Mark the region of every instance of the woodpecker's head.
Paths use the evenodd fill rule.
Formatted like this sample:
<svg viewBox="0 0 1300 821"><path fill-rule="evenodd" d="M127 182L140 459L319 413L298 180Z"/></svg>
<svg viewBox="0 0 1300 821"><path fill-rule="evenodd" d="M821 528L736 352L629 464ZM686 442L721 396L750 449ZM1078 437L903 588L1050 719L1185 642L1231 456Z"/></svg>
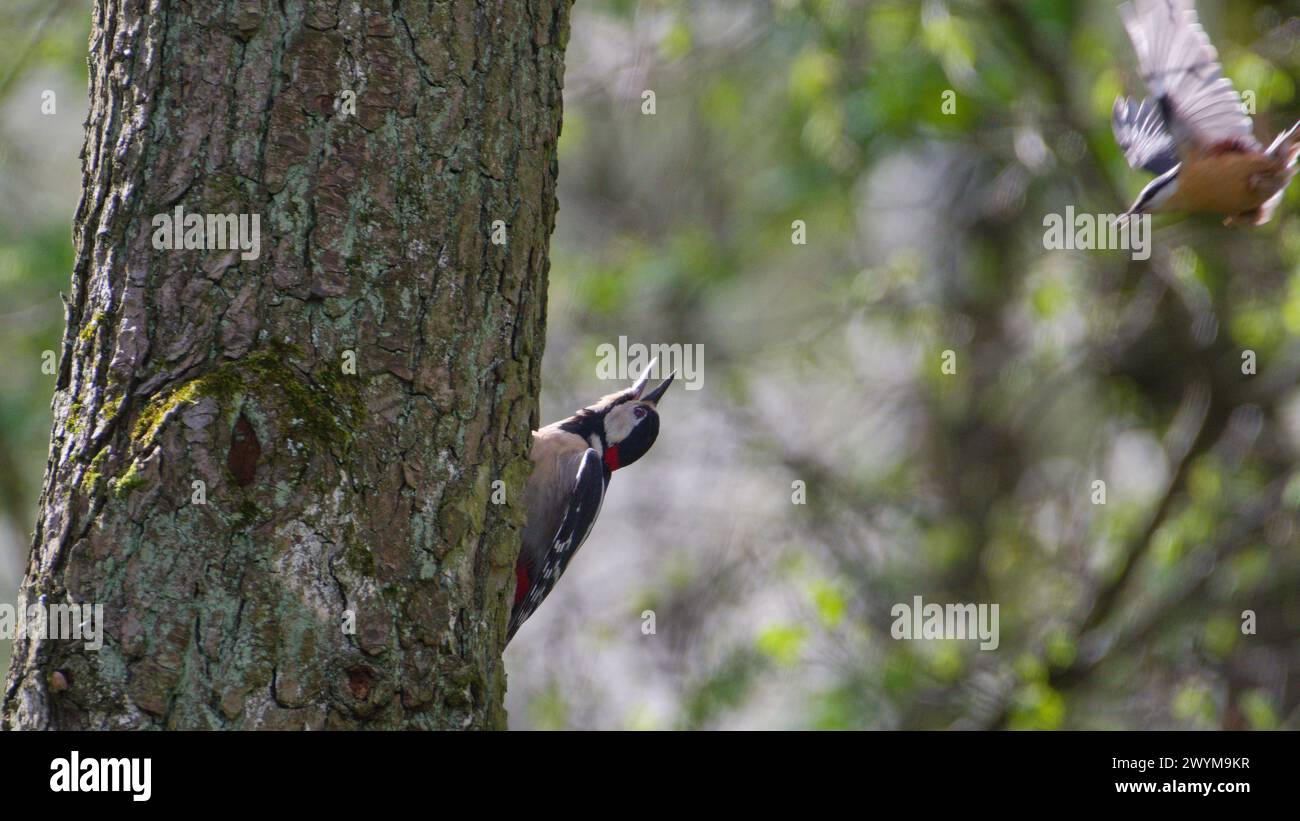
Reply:
<svg viewBox="0 0 1300 821"><path fill-rule="evenodd" d="M574 418L584 430L583 435L599 437L605 466L611 471L630 465L646 453L654 443L659 431L658 403L675 377L675 373L647 393L646 388L656 362L652 361L630 388L604 397L596 403L583 409Z"/></svg>

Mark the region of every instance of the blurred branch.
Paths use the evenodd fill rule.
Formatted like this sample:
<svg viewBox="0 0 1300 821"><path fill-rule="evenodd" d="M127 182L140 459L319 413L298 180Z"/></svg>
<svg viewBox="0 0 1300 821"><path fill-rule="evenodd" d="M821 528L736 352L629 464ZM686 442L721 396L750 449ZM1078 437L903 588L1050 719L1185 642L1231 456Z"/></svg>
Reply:
<svg viewBox="0 0 1300 821"><path fill-rule="evenodd" d="M61 15L70 3L70 0L57 0L48 7L45 15L38 22L27 45L20 51L9 73L0 83L0 100L4 99L24 70L28 61L35 52L41 40L45 27L54 19Z"/></svg>
<svg viewBox="0 0 1300 821"><path fill-rule="evenodd" d="M1126 198L1099 158L1104 155L1091 123L1085 122L1079 117L1069 74L1059 55L1069 53L1067 49L1052 49L1048 43L1048 38L1035 25L1023 4L1012 0L992 0L990 4L1013 35L1012 41L1021 48L1030 61L1036 64L1047 78L1049 90L1061 121L1085 140L1089 150L1085 152L1091 176L1104 188L1113 202L1127 202Z"/></svg>
<svg viewBox="0 0 1300 821"><path fill-rule="evenodd" d="M1188 469L1194 457L1210 449L1226 423L1227 416L1210 418L1210 389L1201 381L1189 387L1179 421L1171 424L1168 449L1174 457L1176 467L1161 497L1145 525L1126 549L1120 571L1097 593L1075 632L1078 657L1069 666L1049 670L1047 684L1055 689L1065 689L1079 685L1099 667L1105 659L1145 638L1173 619L1178 605L1188 600L1208 583L1210 572L1222 558L1236 551L1278 505L1284 482L1276 481L1260 503L1243 516L1231 537L1221 539L1194 584L1148 609L1117 635L1106 637L1100 635L1104 624L1115 615L1119 601L1136 568L1149 553L1160 524L1167 518L1178 490L1185 486ZM999 709L992 714L986 727L1005 727L1011 716L1006 693ZM1190 435L1177 433L1180 426L1186 431L1195 431Z"/></svg>
<svg viewBox="0 0 1300 821"><path fill-rule="evenodd" d="M1210 403L1210 389L1204 381L1196 381L1188 389L1177 419L1171 424L1166 451L1174 470L1157 505L1144 526L1123 552L1122 564L1113 578L1100 589L1078 629L1080 635L1089 632L1109 617L1138 564L1148 554L1156 532L1170 510L1177 491L1183 486L1191 456L1207 449L1219 432L1211 429L1206 424Z"/></svg>
<svg viewBox="0 0 1300 821"><path fill-rule="evenodd" d="M10 446L6 432L0 427L0 505L14 532L16 544L25 544L30 538L30 533L27 528L32 522L34 515L23 478L23 473L19 468Z"/></svg>
<svg viewBox="0 0 1300 821"><path fill-rule="evenodd" d="M1080 658L1070 665L1051 674L1049 679L1053 686L1065 688L1077 684L1097 668L1104 659L1119 650L1130 647L1151 636L1162 626L1170 623L1178 613L1178 609L1205 592L1214 568L1224 559L1237 552L1250 541L1251 537L1278 506L1284 482L1278 481L1266 492L1262 501L1254 506L1241 517L1232 533L1218 540L1208 556L1203 559L1193 581L1180 591L1151 606L1126 630L1112 639L1105 653L1086 659Z"/></svg>

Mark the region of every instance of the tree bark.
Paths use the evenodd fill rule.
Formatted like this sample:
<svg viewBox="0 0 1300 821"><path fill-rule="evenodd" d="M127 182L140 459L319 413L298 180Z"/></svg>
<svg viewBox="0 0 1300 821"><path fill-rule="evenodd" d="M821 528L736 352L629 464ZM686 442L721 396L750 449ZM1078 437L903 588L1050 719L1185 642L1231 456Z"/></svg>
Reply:
<svg viewBox="0 0 1300 821"><path fill-rule="evenodd" d="M75 217L75 263L56 387L51 449L30 561L18 604L103 604L105 644L96 652L81 641L19 636L5 684L0 726L12 728L448 728L504 726L502 649L520 527L530 431L536 424L563 70L570 0L362 0L357 3L233 0L211 3L98 0L94 13L82 200ZM261 256L245 260L238 250L158 250L155 214L259 214ZM506 504L492 504L497 479L504 481Z"/></svg>

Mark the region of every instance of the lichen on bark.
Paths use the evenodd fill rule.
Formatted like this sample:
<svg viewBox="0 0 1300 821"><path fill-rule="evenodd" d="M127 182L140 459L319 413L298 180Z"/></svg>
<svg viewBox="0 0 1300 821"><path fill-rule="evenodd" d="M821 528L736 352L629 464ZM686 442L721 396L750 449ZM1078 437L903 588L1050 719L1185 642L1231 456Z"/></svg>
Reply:
<svg viewBox="0 0 1300 821"><path fill-rule="evenodd" d="M536 405L545 320L548 242L555 218L556 151L569 2L271 2L238 0L206 4L98 0L94 12L83 190L74 225L76 255L54 404L55 422L37 527L19 604L101 603L105 609L104 647L94 652L80 642L19 637L5 684L0 726L10 728L142 728L503 727L502 645L522 510L490 502L492 479L521 485ZM243 260L238 250L164 250L153 248L151 218L180 206L185 213L260 215L261 255ZM506 245L489 241L497 218L509 225Z"/></svg>

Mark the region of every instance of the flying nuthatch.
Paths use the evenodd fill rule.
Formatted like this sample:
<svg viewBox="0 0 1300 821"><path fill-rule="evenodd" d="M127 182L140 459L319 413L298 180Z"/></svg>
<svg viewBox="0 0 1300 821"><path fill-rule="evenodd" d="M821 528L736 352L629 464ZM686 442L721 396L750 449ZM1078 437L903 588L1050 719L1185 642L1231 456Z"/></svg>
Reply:
<svg viewBox="0 0 1300 821"><path fill-rule="evenodd" d="M1216 51L1199 22L1192 0L1135 0L1119 8L1135 49L1142 77L1153 97L1138 103L1123 97L1116 100L1112 123L1114 134L1130 166L1157 175L1125 215L1169 211L1225 215L1225 224L1244 222L1259 225L1268 222L1295 173L1300 146L1300 123L1278 136L1267 149L1255 139L1251 119L1230 80L1225 77Z"/></svg>
<svg viewBox="0 0 1300 821"><path fill-rule="evenodd" d="M605 397L568 418L534 431L530 456L533 468L523 493L527 515L522 548L517 562L515 599L509 623L507 642L543 602L593 527L613 470L628 466L645 454L656 441L659 429L657 404L673 380L675 373L646 394L645 389L655 364L653 360L631 387Z"/></svg>

